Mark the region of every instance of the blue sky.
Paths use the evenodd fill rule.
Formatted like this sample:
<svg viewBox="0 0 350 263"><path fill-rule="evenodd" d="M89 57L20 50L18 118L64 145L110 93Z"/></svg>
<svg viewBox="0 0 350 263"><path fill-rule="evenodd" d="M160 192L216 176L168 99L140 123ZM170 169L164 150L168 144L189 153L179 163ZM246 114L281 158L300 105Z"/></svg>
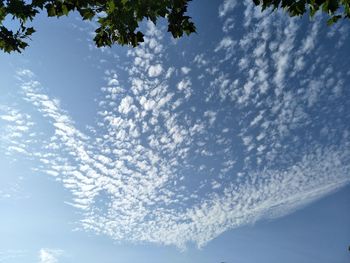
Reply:
<svg viewBox="0 0 350 263"><path fill-rule="evenodd" d="M331 262L344 263L349 261L350 229L350 103L349 22L342 21L329 28L323 16L317 16L311 21L307 18L289 18L283 12L262 13L248 1L207 1L190 3L190 13L197 27L197 34L174 41L166 31L164 21L158 24L144 23L145 43L136 48L120 47L97 49L91 41L96 24L83 22L75 15L58 19L48 19L43 15L33 22L37 32L23 54L0 54L0 168L0 262L18 263L121 262L240 262L244 263L261 262Z"/></svg>

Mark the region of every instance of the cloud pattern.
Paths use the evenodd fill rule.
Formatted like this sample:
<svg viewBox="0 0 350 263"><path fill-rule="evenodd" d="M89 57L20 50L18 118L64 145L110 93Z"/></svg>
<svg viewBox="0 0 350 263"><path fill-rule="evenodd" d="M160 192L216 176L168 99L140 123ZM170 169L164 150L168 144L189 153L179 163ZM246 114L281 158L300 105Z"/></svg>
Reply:
<svg viewBox="0 0 350 263"><path fill-rule="evenodd" d="M63 250L57 249L53 249L43 248L39 250L39 262L42 263L55 263L59 262L58 259L63 253Z"/></svg>
<svg viewBox="0 0 350 263"><path fill-rule="evenodd" d="M220 7L218 16L222 24L222 38L213 43L212 49L187 53L179 66L166 56L177 43L169 44L160 30L148 23L144 45L128 51L130 63L124 68L105 70L106 85L101 88L102 99L98 103L98 120L95 126L83 131L79 129L68 113L61 108L59 101L48 96L32 71L26 69L17 71L23 100L37 111L31 114L17 106L4 106L0 107L1 144L11 156L21 155L39 161L40 165L34 168L54 177L72 192L73 199L68 203L81 211L82 217L80 224L83 229L107 235L118 241L151 242L176 246L183 250L190 241L200 247L227 230L255 222L260 219L283 216L350 183L350 117L349 92L346 87L349 76L337 51L342 49L347 40L348 25L340 24L329 30L322 30L324 20L319 17L312 23L289 18L279 12L272 14L262 13L247 0L239 4L234 1L225 0ZM334 52L327 52L327 43L336 42ZM49 128L44 132L38 123L47 123ZM124 74L130 76L126 82L120 76Z"/></svg>

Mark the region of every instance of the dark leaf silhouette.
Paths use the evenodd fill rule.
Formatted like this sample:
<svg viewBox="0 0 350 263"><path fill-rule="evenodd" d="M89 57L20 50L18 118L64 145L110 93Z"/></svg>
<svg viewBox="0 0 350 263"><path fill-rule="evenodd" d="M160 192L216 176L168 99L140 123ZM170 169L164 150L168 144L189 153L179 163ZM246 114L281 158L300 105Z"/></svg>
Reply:
<svg viewBox="0 0 350 263"><path fill-rule="evenodd" d="M0 2L0 49L9 53L14 51L21 52L28 46L27 41L30 35L35 32L34 28L25 26L28 21L32 21L37 14L42 11L46 11L48 17L58 17L67 15L73 11L78 11L83 20L89 20L96 19L99 27L95 31L96 34L94 40L98 47L116 44L137 46L141 42L143 42L143 34L139 29L139 23L145 19L150 20L155 23L162 17L168 20L168 31L175 37L181 37L184 33L188 35L195 32L196 28L190 17L186 15L189 0L87 0L83 1L69 0L34 0L30 3L24 0L7 0ZM6 18L18 19L20 26L15 33L3 25Z"/></svg>
<svg viewBox="0 0 350 263"><path fill-rule="evenodd" d="M57 17L69 15L72 11L77 11L81 16L83 20L89 20L96 19L98 23L98 27L95 31L94 41L98 47L105 46L111 46L115 44L136 46L143 41L143 34L139 29L139 23L145 19L149 20L156 23L159 18L165 18L168 22L168 30L175 38L182 37L184 34L189 35L197 30L190 17L186 15L188 4L191 0L86 0L82 1L72 0L34 0L30 3L24 0L4 0L0 2L0 49L9 53L14 51L21 52L28 46L27 40L35 32L34 28L26 26L28 21L32 21L39 12L45 11L49 17ZM335 23L342 18L350 18L350 1L346 0L251 0L257 5L261 6L263 10L270 8L274 10L278 8L282 8L288 12L290 16L300 16L308 12L311 17L318 12L324 12L329 16L328 25ZM15 33L3 25L6 18L10 18L18 20L20 25Z"/></svg>
<svg viewBox="0 0 350 263"><path fill-rule="evenodd" d="M278 8L281 8L285 10L292 16L299 16L303 15L307 12L312 18L316 13L321 12L326 13L329 17L327 24L330 25L336 22L341 18L350 18L350 2L347 0L253 0L255 4L261 6L263 10L270 8L274 10Z"/></svg>

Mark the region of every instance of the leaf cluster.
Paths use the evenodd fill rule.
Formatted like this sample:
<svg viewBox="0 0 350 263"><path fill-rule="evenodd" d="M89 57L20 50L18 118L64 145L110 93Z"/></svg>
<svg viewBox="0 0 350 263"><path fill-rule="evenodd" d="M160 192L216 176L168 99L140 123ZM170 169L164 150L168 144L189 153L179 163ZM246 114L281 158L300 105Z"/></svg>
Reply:
<svg viewBox="0 0 350 263"><path fill-rule="evenodd" d="M0 0L0 49L9 53L14 51L18 52L22 52L28 45L27 41L35 31L33 27L26 26L28 21L32 21L39 12L46 11L49 17L55 17L66 16L70 13L76 11L80 14L83 20L96 20L98 24L95 34L94 41L98 47L116 44L137 46L143 39L144 35L139 29L139 23L145 19L150 20L156 24L160 17L168 19L168 31L175 37L181 37L184 33L188 35L195 32L196 28L190 17L186 15L188 4L191 0L32 0L32 2L21 0ZM19 28L14 32L3 24L8 15L19 22Z"/></svg>
<svg viewBox="0 0 350 263"><path fill-rule="evenodd" d="M327 24L329 25L333 24L342 18L350 18L350 0L253 0L255 4L262 6L262 9L272 8L274 10L278 8L282 8L288 12L290 16L301 16L306 13L307 13L312 17L318 12L326 13L329 17Z"/></svg>

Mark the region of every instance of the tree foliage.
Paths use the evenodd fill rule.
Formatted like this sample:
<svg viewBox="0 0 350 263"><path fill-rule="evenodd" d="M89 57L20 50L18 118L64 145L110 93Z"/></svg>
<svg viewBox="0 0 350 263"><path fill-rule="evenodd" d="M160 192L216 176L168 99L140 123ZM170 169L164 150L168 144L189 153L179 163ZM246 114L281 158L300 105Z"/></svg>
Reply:
<svg viewBox="0 0 350 263"><path fill-rule="evenodd" d="M78 12L83 20L96 20L98 24L95 34L94 41L98 47L116 44L137 46L143 39L143 34L139 29L139 23L145 19L152 20L155 24L160 17L167 19L168 23L168 30L175 37L181 37L184 33L188 35L195 32L196 28L190 17L186 15L188 4L192 0L30 0L0 0L0 49L9 53L13 51L22 52L28 45L27 41L36 30L32 27L27 25L40 11L46 11L49 17L58 17L66 15L74 11ZM328 25L332 24L336 22L341 18L350 18L350 0L251 0L257 5L261 6L263 10L270 8L274 10L281 8L285 9L291 16L300 16L308 12L312 18L319 11L329 14ZM17 20L19 25L17 29L13 31L4 25L5 21L10 18Z"/></svg>
<svg viewBox="0 0 350 263"><path fill-rule="evenodd" d="M307 12L312 18L318 11L326 13L329 17L327 24L330 25L336 22L341 18L350 18L350 0L253 0L256 5L262 6L262 9L272 8L274 11L278 8L283 8L288 12L290 16L301 16Z"/></svg>
<svg viewBox="0 0 350 263"><path fill-rule="evenodd" d="M22 52L28 45L27 41L35 31L33 27L27 25L28 22L33 20L38 13L42 11L46 11L49 17L61 17L75 11L79 13L83 20L91 20L96 19L98 26L95 32L94 41L98 47L105 46L110 46L114 44L129 45L136 46L143 41L143 34L139 29L139 24L142 20L147 19L155 23L161 17L166 18L168 22L168 30L175 37L181 37L184 33L188 35L195 32L195 26L190 17L186 15L189 0L32 0L30 4L28 0L0 0L0 49L9 53L13 51ZM4 25L5 19L10 17L19 22L18 30L13 31Z"/></svg>

